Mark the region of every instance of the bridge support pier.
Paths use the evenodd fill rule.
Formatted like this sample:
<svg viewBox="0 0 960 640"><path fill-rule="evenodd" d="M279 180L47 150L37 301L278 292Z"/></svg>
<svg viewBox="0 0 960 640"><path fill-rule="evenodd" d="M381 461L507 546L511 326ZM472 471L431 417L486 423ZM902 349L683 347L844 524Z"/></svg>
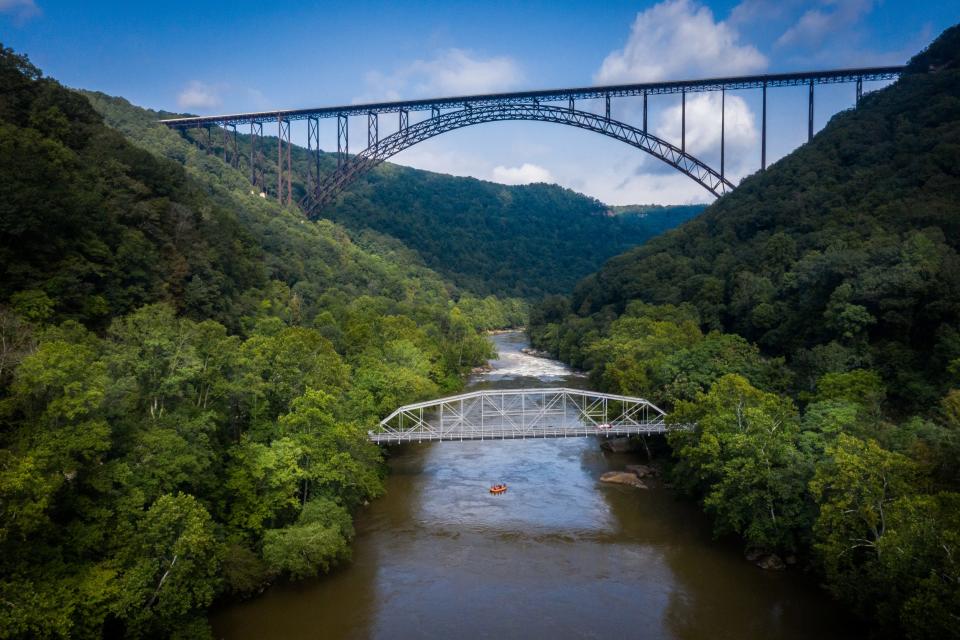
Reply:
<svg viewBox="0 0 960 640"><path fill-rule="evenodd" d="M237 125L231 125L232 130L232 134L231 138L232 142L232 154L231 165L234 167L239 169L241 164L241 155L239 150L239 146L237 130Z"/></svg>
<svg viewBox="0 0 960 640"><path fill-rule="evenodd" d="M374 148L379 144L378 123L378 114L374 112L368 112L368 148Z"/></svg>
<svg viewBox="0 0 960 640"><path fill-rule="evenodd" d="M407 130L409 126L409 111L402 109L398 111L398 131L402 132Z"/></svg>
<svg viewBox="0 0 960 640"><path fill-rule="evenodd" d="M862 98L862 85L863 79L861 75L856 81L856 99L855 106L858 107Z"/></svg>
<svg viewBox="0 0 960 640"><path fill-rule="evenodd" d="M308 166L308 192L315 193L318 191L320 183L320 155L319 132L319 118L309 117L307 120L307 148L310 159Z"/></svg>
<svg viewBox="0 0 960 640"><path fill-rule="evenodd" d="M233 167L238 167L238 158L237 135L236 125L228 124L223 126L223 161Z"/></svg>
<svg viewBox="0 0 960 640"><path fill-rule="evenodd" d="M608 121L611 119L611 98L608 93L605 97L605 116Z"/></svg>
<svg viewBox="0 0 960 640"><path fill-rule="evenodd" d="M685 107L686 101L685 99L686 95L686 91L682 91L681 94L681 122L681 152L685 153L685 115L686 111Z"/></svg>
<svg viewBox="0 0 960 640"><path fill-rule="evenodd" d="M278 202L282 205L292 203L292 189L291 180L292 176L291 153L290 121L278 115L278 160L277 164L278 182ZM284 160L286 160L286 169L284 169ZM284 146L286 146L286 153L284 153ZM286 187L286 195L283 193Z"/></svg>
<svg viewBox="0 0 960 640"><path fill-rule="evenodd" d="M808 143L812 140L814 129L814 84L812 80L809 83L808 117Z"/></svg>
<svg viewBox="0 0 960 640"><path fill-rule="evenodd" d="M647 125L648 119L648 95L646 91L643 91L643 115L642 130L644 134L647 134L648 129Z"/></svg>
<svg viewBox="0 0 960 640"><path fill-rule="evenodd" d="M262 138L262 122L250 122L250 178L251 184L255 187L258 185L256 172L257 166L257 144L258 138ZM265 186L261 184L261 189Z"/></svg>
<svg viewBox="0 0 960 640"><path fill-rule="evenodd" d="M229 134L228 129L228 125L221 126L222 134L222 144L223 148L222 159L225 164L228 164L228 155L229 139L228 141Z"/></svg>
<svg viewBox="0 0 960 640"><path fill-rule="evenodd" d="M720 175L722 179L725 177L725 88L721 90L721 130L720 153Z"/></svg>
<svg viewBox="0 0 960 640"><path fill-rule="evenodd" d="M764 81L762 88L762 121L761 144L761 170L765 170L766 166L766 144L767 122L767 83Z"/></svg>
<svg viewBox="0 0 960 640"><path fill-rule="evenodd" d="M343 114L337 114L337 166L338 170L346 163L349 152L348 117Z"/></svg>

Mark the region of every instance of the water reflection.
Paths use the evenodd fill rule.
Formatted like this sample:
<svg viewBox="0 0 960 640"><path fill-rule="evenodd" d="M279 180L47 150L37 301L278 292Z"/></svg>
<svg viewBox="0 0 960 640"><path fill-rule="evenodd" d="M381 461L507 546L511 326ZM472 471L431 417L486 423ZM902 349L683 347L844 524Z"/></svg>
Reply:
<svg viewBox="0 0 960 640"><path fill-rule="evenodd" d="M768 574L746 563L734 544L713 541L708 523L695 505L678 500L671 491L655 485L648 490L598 484L599 474L639 460L630 455L603 453L592 438L448 442L391 448L388 495L359 515L353 563L331 575L299 586L277 587L258 599L224 608L211 617L220 638L579 638L774 639L851 637L844 616L818 591L792 574ZM586 380L557 362L529 357L518 350L526 344L519 334L495 336L500 353L494 372L473 376L471 387L584 386ZM511 488L501 496L490 495L486 488L501 480Z"/></svg>

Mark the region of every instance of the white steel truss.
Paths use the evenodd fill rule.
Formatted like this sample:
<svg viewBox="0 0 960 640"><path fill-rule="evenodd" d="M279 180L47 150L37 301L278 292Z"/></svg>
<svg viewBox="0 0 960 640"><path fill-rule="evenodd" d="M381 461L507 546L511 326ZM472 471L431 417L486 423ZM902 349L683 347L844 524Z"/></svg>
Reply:
<svg viewBox="0 0 960 640"><path fill-rule="evenodd" d="M372 442L385 444L416 441L469 440L561 437L597 435L606 437L658 433L687 427L666 423L666 413L645 399L569 388L531 388L482 390L400 407L380 422L378 428L368 432Z"/></svg>

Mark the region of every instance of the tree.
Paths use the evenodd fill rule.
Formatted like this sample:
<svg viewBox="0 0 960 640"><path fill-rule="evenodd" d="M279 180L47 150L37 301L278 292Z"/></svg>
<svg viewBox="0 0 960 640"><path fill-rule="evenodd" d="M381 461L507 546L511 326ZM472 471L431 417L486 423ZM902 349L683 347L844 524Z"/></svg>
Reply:
<svg viewBox="0 0 960 640"><path fill-rule="evenodd" d="M903 455L885 450L874 440L863 440L841 433L835 443L826 450L827 457L817 467L810 489L819 507L819 514L813 527L814 547L821 560L829 587L834 594L852 603L861 614L872 615L882 614L885 622L891 622L892 613L882 609L891 596L886 592L881 561L884 547L883 540L889 529L891 507L898 499L916 494L918 481L916 465Z"/></svg>
<svg viewBox="0 0 960 640"><path fill-rule="evenodd" d="M278 423L281 432L297 444L301 452L300 465L303 475L300 501L305 504L316 492L352 507L383 492L379 468L381 460L379 449L369 442L364 431L353 425L341 423L333 418L333 397L320 391L311 390L295 401L292 412L282 416Z"/></svg>
<svg viewBox="0 0 960 640"><path fill-rule="evenodd" d="M186 618L195 610L206 607L211 603L219 585L219 547L214 532L214 524L209 514L193 496L186 494L167 495L157 499L139 521L134 538L122 554L121 580L124 587L115 612L128 621L128 631L133 635L152 634L173 628L177 622Z"/></svg>
<svg viewBox="0 0 960 640"><path fill-rule="evenodd" d="M268 526L289 522L298 512L300 504L298 487L305 474L299 463L304 453L303 448L289 437L276 439L268 445L247 440L231 448L224 488L221 499L221 511L230 525L247 536L256 540Z"/></svg>
<svg viewBox="0 0 960 640"><path fill-rule="evenodd" d="M349 513L342 507L327 498L317 498L305 504L296 524L282 529L267 530L264 537L264 559L273 571L286 574L295 579L313 577L321 571L326 572L337 563L350 557L349 542L353 535L353 529Z"/></svg>
<svg viewBox="0 0 960 640"><path fill-rule="evenodd" d="M811 516L806 485L812 470L811 460L797 446L799 430L796 409L788 399L757 390L742 376L729 374L722 377L692 402L680 401L671 417L674 422L696 425L692 431L674 431L667 437L678 460L672 474L678 486L703 494L706 511L714 515L717 533L734 532L743 536L749 546L765 550L796 551L800 545Z"/></svg>
<svg viewBox="0 0 960 640"><path fill-rule="evenodd" d="M11 396L0 403L0 417L14 420L20 425L17 430L4 436L4 448L0 453L0 541L14 533L25 536L47 523L47 512L53 506L56 495L63 485L71 483L111 447L111 429L104 418L102 406L108 385L105 367L98 357L95 340L80 330L81 342L54 339L43 343L19 364L10 388Z"/></svg>
<svg viewBox="0 0 960 640"><path fill-rule="evenodd" d="M886 598L893 601L890 608L898 607L899 611L891 611L891 617L897 617L908 638L916 640L934 640L959 637L957 622L960 600L960 493L940 493L933 495L917 495L901 497L890 506L886 531L878 543L878 554L885 582Z"/></svg>

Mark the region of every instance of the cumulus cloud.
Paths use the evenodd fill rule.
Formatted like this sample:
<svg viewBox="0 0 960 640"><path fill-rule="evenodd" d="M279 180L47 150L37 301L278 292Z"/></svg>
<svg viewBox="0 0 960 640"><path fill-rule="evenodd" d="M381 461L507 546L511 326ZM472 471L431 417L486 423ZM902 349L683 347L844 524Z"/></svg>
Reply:
<svg viewBox="0 0 960 640"><path fill-rule="evenodd" d="M623 83L753 73L766 69L768 59L752 45L741 41L738 26L750 22L769 0L744 0L726 21L716 20L710 9L693 0L666 0L637 14L624 48L609 53L594 78L598 84ZM652 157L639 157L628 167L619 167L604 178L594 177L587 188L611 202L647 201L658 202L695 202L708 200L710 196L698 185L672 168ZM722 95L717 92L689 93L686 98L686 151L719 170ZM748 104L742 97L728 93L725 100L726 173L733 180L751 171L750 162L759 137L755 117ZM652 113L651 132L680 147L682 102L676 97L667 106ZM627 103L625 116L628 121L637 116L635 103Z"/></svg>
<svg viewBox="0 0 960 640"><path fill-rule="evenodd" d="M520 167L514 167L496 166L492 171L492 180L503 184L514 185L519 185L544 182L547 183L555 183L556 181L550 171L543 167L529 163L523 163Z"/></svg>
<svg viewBox="0 0 960 640"><path fill-rule="evenodd" d="M798 21L785 31L776 42L776 46L780 47L799 46L809 49L815 48L821 45L825 38L834 33L845 29L857 23L864 16L871 11L874 5L874 0L822 0L819 7L808 10L802 14Z"/></svg>
<svg viewBox="0 0 960 640"><path fill-rule="evenodd" d="M723 21L716 21L710 9L692 0L666 0L637 14L627 41L623 48L612 52L606 57L593 80L599 84L642 82L698 76L747 74L767 67L767 58L752 45L740 43L738 30Z"/></svg>
<svg viewBox="0 0 960 640"><path fill-rule="evenodd" d="M186 109L197 109L202 110L215 108L220 106L222 101L220 88L204 83L200 81L194 80L178 95L177 102L180 107Z"/></svg>
<svg viewBox="0 0 960 640"><path fill-rule="evenodd" d="M366 82L369 88L368 95L358 100L377 99L394 99L459 95L505 91L517 87L524 79L520 66L511 57L499 56L484 58L466 50L452 48L437 53L433 58L416 60L389 73L373 71L367 73Z"/></svg>
<svg viewBox="0 0 960 640"><path fill-rule="evenodd" d="M12 15L15 21L22 22L34 17L38 16L42 13L34 0L0 0L0 14L5 14Z"/></svg>
<svg viewBox="0 0 960 640"><path fill-rule="evenodd" d="M709 153L718 152L721 138L721 94L717 92L709 92L686 97L686 151L695 156L703 156ZM725 102L725 144L728 160L738 156L737 151L752 149L756 147L758 137L754 116L744 99L738 96L727 95ZM656 128L656 135L679 146L681 137L682 123L682 107L679 103L665 110L661 121Z"/></svg>

